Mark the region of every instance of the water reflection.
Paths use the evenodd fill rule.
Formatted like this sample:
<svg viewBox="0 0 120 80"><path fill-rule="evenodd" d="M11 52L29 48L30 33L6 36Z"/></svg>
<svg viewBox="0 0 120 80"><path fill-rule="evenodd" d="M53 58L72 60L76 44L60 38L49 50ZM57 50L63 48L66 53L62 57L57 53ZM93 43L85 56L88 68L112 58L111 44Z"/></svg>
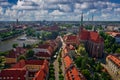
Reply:
<svg viewBox="0 0 120 80"><path fill-rule="evenodd" d="M38 42L38 40L36 39L27 38L26 36L27 35L24 35L14 38L4 41L1 41L0 44L0 51L6 51L12 49L12 45L16 43L20 46L23 46L23 42L25 44L33 44ZM24 38L27 40L21 40L19 39L23 39ZM25 37L26 37L26 38L25 38Z"/></svg>

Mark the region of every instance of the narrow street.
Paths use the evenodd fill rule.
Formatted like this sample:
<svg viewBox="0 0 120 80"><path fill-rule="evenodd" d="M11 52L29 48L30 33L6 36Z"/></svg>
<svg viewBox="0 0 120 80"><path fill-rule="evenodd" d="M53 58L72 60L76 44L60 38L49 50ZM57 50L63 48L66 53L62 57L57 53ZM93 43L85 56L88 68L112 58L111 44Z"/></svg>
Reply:
<svg viewBox="0 0 120 80"><path fill-rule="evenodd" d="M59 63L58 62L59 54L53 63L55 71L55 80L59 80Z"/></svg>

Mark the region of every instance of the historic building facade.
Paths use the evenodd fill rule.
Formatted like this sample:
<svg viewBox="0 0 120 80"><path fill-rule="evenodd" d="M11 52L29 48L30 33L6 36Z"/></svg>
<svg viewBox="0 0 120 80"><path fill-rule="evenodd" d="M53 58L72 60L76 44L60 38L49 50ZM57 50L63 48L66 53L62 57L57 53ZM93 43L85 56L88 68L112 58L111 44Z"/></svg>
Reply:
<svg viewBox="0 0 120 80"><path fill-rule="evenodd" d="M119 80L120 78L120 58L118 56L112 55L108 55L106 59L106 63L108 67L107 67L109 71L113 74L114 77L115 75L116 79L114 80Z"/></svg>
<svg viewBox="0 0 120 80"><path fill-rule="evenodd" d="M104 45L104 41L102 37L97 33L99 32L93 31L89 31L84 29L83 24L83 15L82 13L81 20L81 28L80 26L78 37L80 42L83 43L84 43L85 47L86 47L86 51L88 52L90 56L97 58L101 58L103 55Z"/></svg>

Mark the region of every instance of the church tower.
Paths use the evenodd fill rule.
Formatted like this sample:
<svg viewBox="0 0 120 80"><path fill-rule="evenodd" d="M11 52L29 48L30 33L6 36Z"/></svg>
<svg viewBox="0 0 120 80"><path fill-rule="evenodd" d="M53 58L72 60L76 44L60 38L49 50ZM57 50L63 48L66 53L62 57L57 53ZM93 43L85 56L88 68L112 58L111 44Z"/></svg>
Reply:
<svg viewBox="0 0 120 80"><path fill-rule="evenodd" d="M83 13L82 11L81 17L81 21L79 31L80 34L83 29Z"/></svg>
<svg viewBox="0 0 120 80"><path fill-rule="evenodd" d="M81 15L81 28L83 25L83 12Z"/></svg>

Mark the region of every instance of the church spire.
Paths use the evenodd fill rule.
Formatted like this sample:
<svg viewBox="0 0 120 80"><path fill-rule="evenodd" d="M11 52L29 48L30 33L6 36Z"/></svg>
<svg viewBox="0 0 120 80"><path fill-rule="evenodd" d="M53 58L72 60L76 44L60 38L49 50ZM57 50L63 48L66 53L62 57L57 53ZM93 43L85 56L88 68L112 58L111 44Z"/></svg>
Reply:
<svg viewBox="0 0 120 80"><path fill-rule="evenodd" d="M83 29L83 13L82 11L81 17L81 21L79 29L79 32L80 34Z"/></svg>
<svg viewBox="0 0 120 80"><path fill-rule="evenodd" d="M82 11L81 18L81 28L83 25L83 13Z"/></svg>

